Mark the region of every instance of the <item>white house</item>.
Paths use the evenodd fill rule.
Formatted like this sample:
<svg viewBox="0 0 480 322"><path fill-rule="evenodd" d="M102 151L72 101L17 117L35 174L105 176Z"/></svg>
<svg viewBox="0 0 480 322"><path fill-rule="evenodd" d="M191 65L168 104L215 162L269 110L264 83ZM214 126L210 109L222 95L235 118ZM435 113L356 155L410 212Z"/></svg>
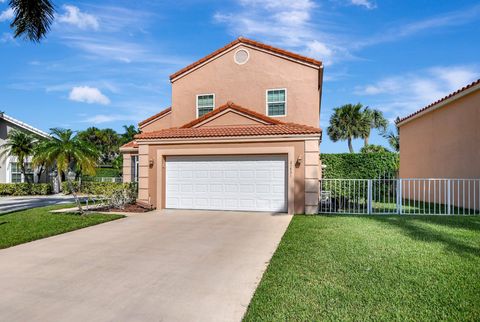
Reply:
<svg viewBox="0 0 480 322"><path fill-rule="evenodd" d="M49 134L11 117L0 111L0 146L4 145L7 139L8 133L13 129L29 133L38 138L50 138ZM0 183L12 183L27 182L25 176L21 173L20 168L15 157L7 156L0 158ZM34 169L31 165L31 157L29 157L27 161L27 167L29 170L27 174L31 178L30 182L48 182L48 175L44 169L40 176L38 175L39 169Z"/></svg>

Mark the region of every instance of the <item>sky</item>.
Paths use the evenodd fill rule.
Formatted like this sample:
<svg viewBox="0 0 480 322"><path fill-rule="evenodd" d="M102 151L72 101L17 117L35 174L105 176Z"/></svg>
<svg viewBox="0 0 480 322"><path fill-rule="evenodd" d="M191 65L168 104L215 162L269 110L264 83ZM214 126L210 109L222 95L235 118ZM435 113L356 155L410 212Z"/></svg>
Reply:
<svg viewBox="0 0 480 322"><path fill-rule="evenodd" d="M56 18L48 37L39 44L13 38L9 24L13 15L6 0L0 0L0 111L45 131L56 126L80 130L93 126L121 131L124 124L135 124L171 105L171 92L169 75L241 36L246 37L321 60L325 66L320 126L324 129L321 151L325 153L348 152L347 142L330 142L326 130L333 108L349 103L359 103L383 111L393 130L393 120L398 116L404 116L479 78L480 74L480 2L461 0L292 0L210 0L148 1L144 0L70 1L53 0L56 8ZM387 145L389 144L374 130L369 143ZM354 147L357 152L364 142L355 139Z"/></svg>

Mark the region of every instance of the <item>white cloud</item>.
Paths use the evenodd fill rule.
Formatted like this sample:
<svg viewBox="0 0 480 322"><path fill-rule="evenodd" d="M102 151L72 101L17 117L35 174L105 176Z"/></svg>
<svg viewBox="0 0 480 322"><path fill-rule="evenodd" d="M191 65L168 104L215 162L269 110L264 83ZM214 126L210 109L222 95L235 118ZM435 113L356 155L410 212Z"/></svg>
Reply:
<svg viewBox="0 0 480 322"><path fill-rule="evenodd" d="M376 8L376 4L371 1L367 0L350 0L351 4L354 5L358 6L362 6L368 9L372 9Z"/></svg>
<svg viewBox="0 0 480 322"><path fill-rule="evenodd" d="M71 5L64 5L63 7L66 12L62 15L58 16L58 22L63 23L69 24L77 27L81 29L89 29L98 30L99 26L99 22L97 18L93 15L87 13L81 12L79 8L75 6Z"/></svg>
<svg viewBox="0 0 480 322"><path fill-rule="evenodd" d="M12 34L10 33L4 32L0 37L0 43L15 42L15 40Z"/></svg>
<svg viewBox="0 0 480 322"><path fill-rule="evenodd" d="M14 10L12 8L8 8L6 9L0 13L0 22L1 22L13 19L14 17Z"/></svg>
<svg viewBox="0 0 480 322"><path fill-rule="evenodd" d="M339 38L328 32L333 26L329 22L323 11L315 11L320 6L312 0L300 0L296 1L284 0L280 1L268 0L236 0L240 7L234 14L217 12L213 17L216 22L225 24L236 37L240 35L254 38L319 59L327 65L342 58L349 56L348 51L337 42ZM311 19L315 12L316 22ZM321 22L322 26L317 25Z"/></svg>
<svg viewBox="0 0 480 322"><path fill-rule="evenodd" d="M69 99L74 101L83 102L90 104L94 104L95 103L99 104L106 105L110 104L110 99L102 93L98 88L86 86L79 86L77 87L73 87L69 95Z"/></svg>
<svg viewBox="0 0 480 322"><path fill-rule="evenodd" d="M368 96L369 101L388 114L393 118L396 116L404 116L425 106L472 82L480 77L480 68L477 66L438 66L412 73L408 73L385 78L375 83L356 87L354 93L361 96Z"/></svg>

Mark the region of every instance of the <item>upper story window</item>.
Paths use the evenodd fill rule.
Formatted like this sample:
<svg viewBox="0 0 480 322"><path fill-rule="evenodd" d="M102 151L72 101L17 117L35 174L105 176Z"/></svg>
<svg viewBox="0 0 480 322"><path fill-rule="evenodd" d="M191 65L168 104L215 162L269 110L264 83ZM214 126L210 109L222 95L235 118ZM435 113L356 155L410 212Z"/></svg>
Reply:
<svg viewBox="0 0 480 322"><path fill-rule="evenodd" d="M272 89L267 91L267 116L286 116L286 100L287 96L286 89Z"/></svg>
<svg viewBox="0 0 480 322"><path fill-rule="evenodd" d="M209 112L213 110L215 105L215 95L213 94L200 94L202 95L197 95L197 117L200 117Z"/></svg>

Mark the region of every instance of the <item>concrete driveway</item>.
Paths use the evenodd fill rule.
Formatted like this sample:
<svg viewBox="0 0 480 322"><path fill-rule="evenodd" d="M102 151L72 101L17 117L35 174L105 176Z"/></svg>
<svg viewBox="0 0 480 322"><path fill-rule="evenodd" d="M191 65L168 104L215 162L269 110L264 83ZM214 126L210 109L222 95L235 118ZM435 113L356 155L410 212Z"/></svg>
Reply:
<svg viewBox="0 0 480 322"><path fill-rule="evenodd" d="M259 213L182 211L166 211L161 214L156 212L138 215L13 247L0 251L0 284L2 288L0 299L0 321L220 321L240 321L267 265L291 219L290 215L274 215Z"/></svg>
<svg viewBox="0 0 480 322"><path fill-rule="evenodd" d="M68 196L60 194L56 195L42 196L12 196L0 197L0 214L32 208L53 205L57 204L70 203L75 202L75 200L72 196Z"/></svg>

